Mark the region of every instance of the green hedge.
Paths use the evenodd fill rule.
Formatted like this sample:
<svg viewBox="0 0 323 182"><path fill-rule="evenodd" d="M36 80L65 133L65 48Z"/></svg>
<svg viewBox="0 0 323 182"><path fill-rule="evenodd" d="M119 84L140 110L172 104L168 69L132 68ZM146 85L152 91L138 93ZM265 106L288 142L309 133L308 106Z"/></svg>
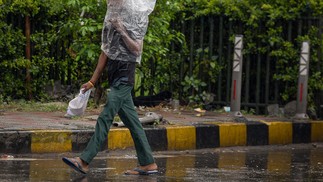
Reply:
<svg viewBox="0 0 323 182"><path fill-rule="evenodd" d="M282 29L286 26L282 22L295 21L301 18L308 17L323 18L323 1L315 0L292 1L270 0L178 0L174 1L162 0L157 0L157 6L150 18L150 25L145 41L142 66L137 69L137 76L136 95L156 92L173 86L174 95L178 96L182 90L189 91L186 84L172 75L177 75L184 57L189 55L186 41L188 38L177 28L179 24L193 20L197 20L201 17L214 16L225 16L229 21L241 23L245 29L241 32L245 38L245 53L259 54L268 52L277 62L278 73L274 75L275 79L288 83L293 82L297 72L297 65L299 58L299 48L301 41L310 40L312 49L311 62L311 75L309 83L309 94L311 98L315 92L323 90L322 67L316 68L322 60L322 51L323 37L319 34L322 28L315 26L308 27L306 33L293 40L282 39ZM42 99L47 98L44 92L44 87L50 83L59 80L64 84L78 87L85 81L89 79L94 69L100 50L100 37L102 25L106 9L106 0L0 0L0 94L5 98L28 98L28 90L26 90L26 71L31 72L31 91L34 99ZM24 22L27 15L31 18L32 30L31 34L32 52L31 63L25 58L25 49ZM285 88L282 92L282 99L288 100L292 97L290 91L295 92L295 88L291 86ZM205 62L215 69L225 69L212 62ZM197 77L197 75L192 75L189 80ZM199 90L197 94L201 94L205 90ZM196 88L205 85L201 82ZM254 31L262 27L262 31ZM181 93L185 96L190 93Z"/></svg>

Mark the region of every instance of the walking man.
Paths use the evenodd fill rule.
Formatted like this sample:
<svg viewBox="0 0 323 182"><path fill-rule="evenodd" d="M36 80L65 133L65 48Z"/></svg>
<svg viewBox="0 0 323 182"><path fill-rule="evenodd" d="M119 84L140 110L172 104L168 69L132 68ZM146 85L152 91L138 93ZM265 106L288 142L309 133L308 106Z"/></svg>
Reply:
<svg viewBox="0 0 323 182"><path fill-rule="evenodd" d="M107 0L107 11L102 32L101 54L100 54L96 68L90 80L81 86L85 92L93 87L107 65L108 70L108 80L111 90L108 94L108 98L103 110L98 117L94 134L90 140L86 148L79 157L71 158L64 157L63 161L68 165L77 171L86 174L89 170L89 165L99 151L107 136L115 115L118 114L125 125L130 131L134 142L139 164L137 168L125 172L125 174L136 175L141 175L154 174L158 172L158 168L154 160L150 146L143 128L140 122L132 100L131 91L133 89L136 64L140 63L143 45L143 40L147 30L148 22L148 16L152 11L155 5L155 0Z"/></svg>

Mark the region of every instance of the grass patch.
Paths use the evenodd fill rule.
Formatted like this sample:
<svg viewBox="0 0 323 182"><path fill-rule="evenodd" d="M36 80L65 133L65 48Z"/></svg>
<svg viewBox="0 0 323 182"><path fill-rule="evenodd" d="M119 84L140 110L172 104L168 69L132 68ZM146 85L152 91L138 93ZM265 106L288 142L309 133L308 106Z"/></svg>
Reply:
<svg viewBox="0 0 323 182"><path fill-rule="evenodd" d="M32 111L47 112L62 111L66 111L67 107L68 107L68 103L60 102L52 102L44 103L32 101L18 100L14 101L6 102L2 102L0 106L0 110L11 111L24 111L28 112Z"/></svg>

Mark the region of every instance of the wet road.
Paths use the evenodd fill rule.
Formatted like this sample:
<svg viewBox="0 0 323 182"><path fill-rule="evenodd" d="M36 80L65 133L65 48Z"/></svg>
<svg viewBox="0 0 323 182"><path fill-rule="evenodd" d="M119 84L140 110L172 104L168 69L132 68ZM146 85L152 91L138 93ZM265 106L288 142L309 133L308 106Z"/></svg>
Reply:
<svg viewBox="0 0 323 182"><path fill-rule="evenodd" d="M136 166L136 159L133 151L115 151L107 153L101 152L91 165L91 170L87 177L75 172L63 163L60 155L38 155L14 156L14 158L4 158L0 159L0 181L148 181L148 182L161 181L260 181L323 181L323 144L305 144L303 145L273 146L249 147L238 147L176 152L155 152L156 161L159 166L160 174L151 176L129 176L122 174L125 170L130 169ZM77 154L63 154L66 156L73 156Z"/></svg>

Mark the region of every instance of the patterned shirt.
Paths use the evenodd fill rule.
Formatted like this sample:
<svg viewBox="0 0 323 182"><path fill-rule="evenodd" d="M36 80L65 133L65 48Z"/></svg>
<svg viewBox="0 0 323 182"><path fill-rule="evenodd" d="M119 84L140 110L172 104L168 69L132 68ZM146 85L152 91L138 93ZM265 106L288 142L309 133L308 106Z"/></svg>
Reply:
<svg viewBox="0 0 323 182"><path fill-rule="evenodd" d="M148 16L145 12L135 11L129 11L127 8L111 9L108 8L105 18L103 26L102 35L102 41L101 48L103 52L107 55L109 59L123 61L137 62L140 63L141 59L141 55L137 56L130 51L123 40L120 34L114 28L109 20L113 18L118 18L120 19L128 34L133 40L143 40L147 30L148 24Z"/></svg>

